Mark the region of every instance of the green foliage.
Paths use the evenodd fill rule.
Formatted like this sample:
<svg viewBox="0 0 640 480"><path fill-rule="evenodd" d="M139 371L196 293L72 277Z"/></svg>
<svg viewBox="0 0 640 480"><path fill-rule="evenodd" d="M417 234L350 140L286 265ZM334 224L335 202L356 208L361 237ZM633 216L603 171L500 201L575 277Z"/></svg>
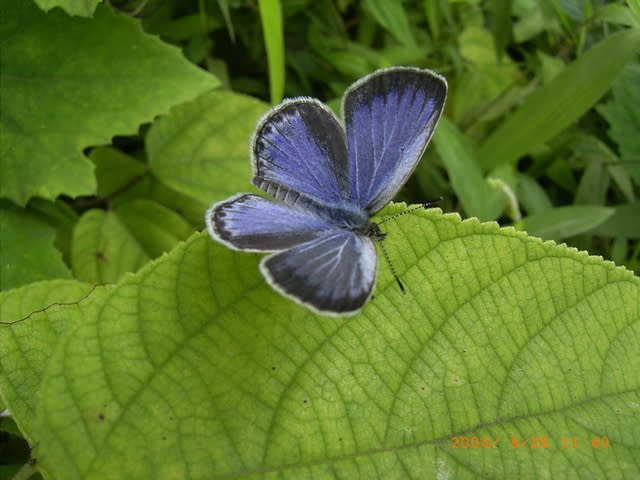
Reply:
<svg viewBox="0 0 640 480"><path fill-rule="evenodd" d="M546 209L542 212L530 215L523 221L521 226L529 233L543 238L547 238L557 240L562 240L590 230L595 227L601 224L613 214L613 209L604 207L591 206L569 206Z"/></svg>
<svg viewBox="0 0 640 480"><path fill-rule="evenodd" d="M504 196L491 188L482 175L476 156L469 146L465 138L448 119L442 118L433 139L436 148L449 175L452 186L459 193L461 202L467 206L468 213L482 220L488 220L495 219L502 210L505 202Z"/></svg>
<svg viewBox="0 0 640 480"><path fill-rule="evenodd" d="M383 0L365 0L363 5L367 12L370 13L374 20L393 36L399 43L412 48L416 43L411 30L409 24L404 8L400 2L390 2Z"/></svg>
<svg viewBox="0 0 640 480"><path fill-rule="evenodd" d="M59 7L66 11L68 14L88 17L92 16L100 0L35 0L35 2L42 10L47 11L55 7Z"/></svg>
<svg viewBox="0 0 640 480"><path fill-rule="evenodd" d="M13 446L20 435L34 447L35 466L25 462L26 444L5 462L0 475L38 470L44 478L438 478L631 478L640 476L640 341L640 279L631 272L640 268L640 61L640 2L505 1L205 0L192 1L82 0L0 0L0 359L0 397L13 418L0 424ZM434 69L447 76L450 88L446 110L423 161L399 199L416 204L442 196L441 210L461 212L468 220L434 209L417 211L384 224L385 247L408 292L403 296L383 260L374 297L359 315L347 319L319 317L272 291L258 272L259 255L232 251L213 242L202 230L204 210L213 202L251 188L248 144L258 118L283 96L312 95L337 106L345 86L375 69L403 63ZM378 219L406 210L402 203L387 206Z"/></svg>
<svg viewBox="0 0 640 480"><path fill-rule="evenodd" d="M271 103L276 104L282 100L285 84L285 56L281 7L279 0L259 0L260 11L265 45L269 66L270 95Z"/></svg>
<svg viewBox="0 0 640 480"><path fill-rule="evenodd" d="M640 282L628 271L575 250L546 243L518 232L429 210L395 222L388 241L399 273L413 288L403 297L388 271L382 272L374 302L360 315L349 320L320 318L279 296L255 276L259 256L229 251L200 233L110 289L89 292L68 282L37 283L12 292L12 303L27 304L20 313L10 303L5 306L17 317L45 293L56 304L3 331L0 341L2 352L17 352L0 361L7 400L32 411L22 426L28 438L37 438L42 469L54 478L101 478L116 470L125 478L210 478L278 472L290 478L328 476L329 472L365 471L364 476L401 476L404 468L418 471L436 462L456 477L478 462L478 452L451 449L453 436L471 435L503 442L503 447L485 451L482 472L491 477L504 476L521 464L529 464L531 477L577 473L561 448L562 435L578 436L582 444L606 435L615 446L616 456L589 447L579 468L605 468L612 473L638 468L632 436L624 424L637 418L633 404L640 360L636 345ZM542 451L509 449L512 438L548 437L555 447ZM38 380L28 389L22 384L25 370ZM382 216L403 211L400 205L388 208ZM487 251L509 253L488 256Z"/></svg>
<svg viewBox="0 0 640 480"><path fill-rule="evenodd" d="M267 105L246 96L223 91L213 91L198 98L194 101L177 106L166 116L155 122L146 138L146 145L150 167L156 177L176 190L208 204L215 198L222 198L247 188L251 174L251 167L248 160L249 150L248 143L258 119L267 110Z"/></svg>
<svg viewBox="0 0 640 480"><path fill-rule="evenodd" d="M57 9L45 14L29 1L16 3L2 0L3 7L1 74L3 97L0 109L3 129L0 165L3 175L0 184L0 195L22 205L35 196L53 200L60 194L75 196L95 193L95 182L91 164L82 153L82 149L95 144L108 143L113 135L135 133L139 125L166 111L168 107L214 86L217 81L181 59L177 50L145 34L136 21L113 13L108 7L98 8L94 19L72 18ZM104 38L112 38L111 42L105 43Z"/></svg>
<svg viewBox="0 0 640 480"><path fill-rule="evenodd" d="M637 161L640 156L640 137L637 133L640 129L640 111L637 107L640 102L640 64L631 64L626 67L613 85L613 94L611 100L598 106L598 110L610 125L609 136L619 146L621 158L631 163L627 168L636 184L640 183L640 162Z"/></svg>
<svg viewBox="0 0 640 480"><path fill-rule="evenodd" d="M63 261L60 251L54 247L55 229L30 212L24 212L6 201L1 201L0 206L0 262L0 288L4 290L48 278L70 278L70 271Z"/></svg>
<svg viewBox="0 0 640 480"><path fill-rule="evenodd" d="M90 285L73 280L49 280L32 283L21 288L0 292L0 319L26 319L17 323L10 329L6 328L2 330L1 342L2 346L2 374L0 378L3 398L10 398L9 403L13 417L19 419L18 423L27 440L33 444L38 439L32 436L36 418L34 414L37 398L36 392L41 381L40 375L31 370L38 363L42 369L47 363L56 345L57 339L71 326L71 318L66 314L48 317L46 323L41 323L39 327L34 322L28 321L29 316L43 315L43 307L52 306L69 311L79 308L77 301L87 299L83 305L91 303L105 287L94 288ZM11 332L17 332L17 337L12 337ZM90 291L94 296L86 298ZM16 346L25 350L13 350Z"/></svg>
<svg viewBox="0 0 640 480"><path fill-rule="evenodd" d="M575 121L600 98L605 91L611 87L612 81L640 48L640 28L618 32L609 36L591 49L559 74L550 82L528 97L521 107L491 135L482 144L479 149L480 161L483 167L489 168L508 162L515 161L541 144L555 136Z"/></svg>

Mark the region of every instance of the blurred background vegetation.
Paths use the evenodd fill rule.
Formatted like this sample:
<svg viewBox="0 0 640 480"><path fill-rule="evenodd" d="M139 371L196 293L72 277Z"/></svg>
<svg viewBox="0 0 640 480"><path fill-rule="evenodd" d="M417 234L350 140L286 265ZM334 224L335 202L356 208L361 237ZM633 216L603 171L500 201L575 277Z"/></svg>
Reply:
<svg viewBox="0 0 640 480"><path fill-rule="evenodd" d="M147 31L181 48L188 59L220 77L227 89L252 95L275 104L285 97L304 95L320 98L338 111L341 94L352 81L382 66L411 65L434 69L448 78L450 90L443 123L413 179L398 199L418 203L442 197L441 208L486 220L497 219L504 225L513 224L543 238L564 241L638 270L639 259L640 207L636 199L640 182L640 70L637 53L638 2L613 2L581 0L495 0L491 1L397 0L270 0L112 1L113 8L139 17Z"/></svg>

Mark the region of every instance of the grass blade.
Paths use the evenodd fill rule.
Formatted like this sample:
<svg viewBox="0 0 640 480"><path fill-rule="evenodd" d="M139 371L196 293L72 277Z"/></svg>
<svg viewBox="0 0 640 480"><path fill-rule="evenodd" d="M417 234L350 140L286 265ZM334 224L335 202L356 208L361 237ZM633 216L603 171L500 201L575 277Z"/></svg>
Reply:
<svg viewBox="0 0 640 480"><path fill-rule="evenodd" d="M270 98L272 104L277 104L282 100L284 93L285 73L284 46L282 16L281 5L280 0L259 0L259 6L264 39L267 52L269 70L270 90Z"/></svg>
<svg viewBox="0 0 640 480"><path fill-rule="evenodd" d="M438 127L434 135L434 144L447 170L453 189L459 197L467 215L478 217L481 221L493 220L501 213L504 203L504 196L490 187L483 176L473 152L463 136L447 118L442 117L439 122Z"/></svg>
<svg viewBox="0 0 640 480"><path fill-rule="evenodd" d="M629 60L640 48L640 29L631 29L614 33L592 48L542 88L527 98L520 108L497 129L478 149L479 160L483 170L489 170L501 164L517 161L520 157L553 137L575 121L598 101L601 96L609 89L619 73Z"/></svg>
<svg viewBox="0 0 640 480"><path fill-rule="evenodd" d="M614 209L605 207L593 206L567 206L555 208L531 215L522 220L522 228L531 235L540 237L546 240L553 240L560 241L566 238L585 232L590 231L607 220L614 213Z"/></svg>

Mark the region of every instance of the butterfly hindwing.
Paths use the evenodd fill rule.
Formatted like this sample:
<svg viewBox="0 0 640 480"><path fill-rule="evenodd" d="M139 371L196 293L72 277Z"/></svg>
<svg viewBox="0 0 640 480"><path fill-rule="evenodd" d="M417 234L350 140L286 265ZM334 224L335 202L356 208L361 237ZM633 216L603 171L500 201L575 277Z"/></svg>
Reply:
<svg viewBox="0 0 640 480"><path fill-rule="evenodd" d="M444 107L447 90L446 80L433 72L410 67L394 67L376 72L358 81L346 91L343 101L343 113L345 121L349 158L350 199L372 216L389 203L406 182L418 163L429 141Z"/></svg>
<svg viewBox="0 0 640 480"><path fill-rule="evenodd" d="M206 214L206 223L210 235L231 248L249 251L274 251L283 250L302 243L308 242L325 230L333 227L313 216L294 210L287 205L252 194L241 194L213 205Z"/></svg>
<svg viewBox="0 0 640 480"><path fill-rule="evenodd" d="M284 294L324 314L342 315L357 312L371 296L375 282L377 263L375 247L371 238L348 231L336 229L308 242L267 257L261 262L262 273L272 286Z"/></svg>

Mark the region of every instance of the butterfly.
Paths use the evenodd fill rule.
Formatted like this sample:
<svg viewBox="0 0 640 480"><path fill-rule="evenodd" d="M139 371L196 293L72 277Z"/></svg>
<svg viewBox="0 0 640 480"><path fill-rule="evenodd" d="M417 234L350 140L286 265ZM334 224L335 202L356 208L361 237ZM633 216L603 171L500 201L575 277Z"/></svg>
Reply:
<svg viewBox="0 0 640 480"><path fill-rule="evenodd" d="M306 97L287 99L267 112L259 121L251 143L253 174L252 183L276 200L249 193L241 193L214 204L206 211L207 230L215 240L235 250L272 253L261 260L260 269L267 282L277 291L319 314L338 316L356 314L371 298L376 279L377 261L375 242L385 238L372 219L401 189L416 167L432 135L443 110L447 93L447 83L444 77L430 70L407 67L394 67L378 70L358 80L347 89L342 100L343 122L326 106L317 99Z"/></svg>

